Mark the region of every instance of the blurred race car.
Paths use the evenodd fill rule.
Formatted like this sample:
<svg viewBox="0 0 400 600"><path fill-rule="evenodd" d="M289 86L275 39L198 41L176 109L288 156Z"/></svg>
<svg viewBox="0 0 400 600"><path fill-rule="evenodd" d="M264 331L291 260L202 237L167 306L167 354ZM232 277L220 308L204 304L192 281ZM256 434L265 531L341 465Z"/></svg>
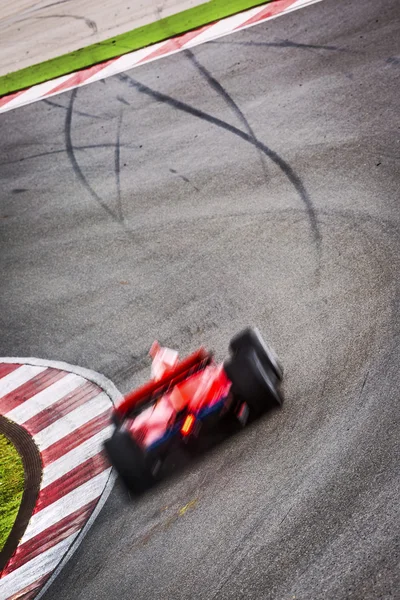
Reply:
<svg viewBox="0 0 400 600"><path fill-rule="evenodd" d="M209 428L217 426L224 419L233 419L244 425L267 409L282 404L281 384L283 376L283 370L273 350L265 343L257 329L247 328L233 338L229 344L230 357L221 364L215 364L212 353L201 348L180 361L177 351L162 347L155 341L149 353L152 358L152 377L149 382L128 394L113 409L112 420L115 426L113 434L104 444L109 459L127 488L133 492L142 492L154 482L166 456L176 444L189 444Z"/></svg>

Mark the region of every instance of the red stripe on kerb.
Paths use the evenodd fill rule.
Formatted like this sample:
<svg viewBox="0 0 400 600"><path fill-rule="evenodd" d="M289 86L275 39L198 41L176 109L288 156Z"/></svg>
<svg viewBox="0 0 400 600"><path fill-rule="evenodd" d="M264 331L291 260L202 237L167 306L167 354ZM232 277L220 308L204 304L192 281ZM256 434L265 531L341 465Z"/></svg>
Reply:
<svg viewBox="0 0 400 600"><path fill-rule="evenodd" d="M111 408L106 411L53 444L45 450L41 452L43 463L46 466L67 453L98 433L110 423Z"/></svg>
<svg viewBox="0 0 400 600"><path fill-rule="evenodd" d="M0 98L0 108L13 100L18 97L26 91L28 90L21 90L23 91L16 92Z"/></svg>
<svg viewBox="0 0 400 600"><path fill-rule="evenodd" d="M108 61L78 72L73 75L68 79L62 83L56 86L47 92L44 96L48 96L48 95L68 89L72 87L76 87L83 83L90 78L109 65L113 63L116 59L115 58Z"/></svg>
<svg viewBox="0 0 400 600"><path fill-rule="evenodd" d="M282 12L296 2L298 0L275 0L269 4L266 8L262 10L256 15L251 18L247 21L236 27L235 29L241 29L247 26L276 15Z"/></svg>
<svg viewBox="0 0 400 600"><path fill-rule="evenodd" d="M0 366L0 378L2 378L14 371L22 365L18 364L13 364L1 363Z"/></svg>
<svg viewBox="0 0 400 600"><path fill-rule="evenodd" d="M12 410L38 393L46 389L52 384L66 376L66 372L53 369L54 368L48 368L31 379L8 394L4 395L0 400L0 414L5 414Z"/></svg>
<svg viewBox="0 0 400 600"><path fill-rule="evenodd" d="M24 423L24 427L33 435L34 435L85 403L101 393L103 391L91 382L87 381L81 386L71 392L49 407L33 417Z"/></svg>
<svg viewBox="0 0 400 600"><path fill-rule="evenodd" d="M34 582L29 585L7 599L8 600L29 600L34 597L38 594L38 590L42 588L46 582L50 577L51 573L48 573Z"/></svg>
<svg viewBox="0 0 400 600"><path fill-rule="evenodd" d="M41 490L33 514L39 512L62 497L101 473L105 470L110 467L104 450L98 454L85 461L46 487Z"/></svg>
<svg viewBox="0 0 400 600"><path fill-rule="evenodd" d="M93 500L81 508L46 529L36 536L19 546L6 568L3 572L3 576L8 574L30 561L40 554L48 550L65 539L78 531L82 527L93 510L99 498Z"/></svg>
<svg viewBox="0 0 400 600"><path fill-rule="evenodd" d="M165 42L165 44L138 62L137 65L142 63L180 49L186 44L197 36L204 31L210 28L214 23L212 23L196 30L189 32Z"/></svg>

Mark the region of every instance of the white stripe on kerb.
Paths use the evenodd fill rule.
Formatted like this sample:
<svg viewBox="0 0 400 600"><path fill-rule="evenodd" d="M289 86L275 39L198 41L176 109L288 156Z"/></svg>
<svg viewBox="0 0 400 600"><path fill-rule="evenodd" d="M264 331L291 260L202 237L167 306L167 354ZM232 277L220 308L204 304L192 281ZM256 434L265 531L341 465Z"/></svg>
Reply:
<svg viewBox="0 0 400 600"><path fill-rule="evenodd" d="M8 413L7 417L19 424L23 424L27 421L55 403L66 395L86 382L83 378L75 374L69 373L54 383L50 385L45 389L33 396L28 400Z"/></svg>
<svg viewBox="0 0 400 600"><path fill-rule="evenodd" d="M42 451L71 433L97 416L103 413L112 406L110 399L103 391L92 399L69 413L35 435L34 439L41 452Z"/></svg>
<svg viewBox="0 0 400 600"><path fill-rule="evenodd" d="M79 532L73 534L56 545L42 553L19 568L16 569L0 580L0 599L5 600L38 580L43 576L52 571L57 565L61 558L76 538Z"/></svg>
<svg viewBox="0 0 400 600"><path fill-rule="evenodd" d="M131 52L115 59L112 64L109 65L88 79L86 83L91 83L106 78L133 68L138 63L149 55L156 51L160 48L164 46L167 42L161 42L151 46Z"/></svg>
<svg viewBox="0 0 400 600"><path fill-rule="evenodd" d="M79 465L100 452L103 448L103 443L107 438L111 436L114 426L110 425L78 446L51 463L45 466L43 470L41 489L46 487Z"/></svg>
<svg viewBox="0 0 400 600"><path fill-rule="evenodd" d="M195 46L231 33L238 27L265 9L265 6L261 6L250 10L244 13L240 13L227 18L216 23L188 42L184 47L188 47Z"/></svg>
<svg viewBox="0 0 400 600"><path fill-rule="evenodd" d="M112 467L110 467L46 507L32 516L30 520L27 528L20 542L22 544L33 538L41 533L45 530L84 506L101 495Z"/></svg>
<svg viewBox="0 0 400 600"><path fill-rule="evenodd" d="M8 374L4 377L0 379L0 398L1 398L17 389L17 388L26 383L31 379L45 370L46 370L46 367L39 367L35 366L23 365L12 372Z"/></svg>
<svg viewBox="0 0 400 600"><path fill-rule="evenodd" d="M275 19L281 16L289 13L305 6L314 4L323 0L299 0L301 4L296 3L296 7L294 4L287 7L283 10L273 15L267 16L263 18L258 21L251 23L247 25L243 24L243 26L236 30L228 33L235 33L238 31L243 31L267 21ZM263 6L263 11L268 5L268 4Z"/></svg>
<svg viewBox="0 0 400 600"><path fill-rule="evenodd" d="M310 4L312 4L320 1L322 0L297 0L296 2L287 9L285 10L288 12L292 10L294 10L298 8L301 8Z"/></svg>
<svg viewBox="0 0 400 600"><path fill-rule="evenodd" d="M30 88L21 96L21 100L24 104L33 102L37 99L44 97L55 87L55 80L50 80L37 85ZM56 86L60 85L66 81L71 78L71 74L61 76L56 79Z"/></svg>

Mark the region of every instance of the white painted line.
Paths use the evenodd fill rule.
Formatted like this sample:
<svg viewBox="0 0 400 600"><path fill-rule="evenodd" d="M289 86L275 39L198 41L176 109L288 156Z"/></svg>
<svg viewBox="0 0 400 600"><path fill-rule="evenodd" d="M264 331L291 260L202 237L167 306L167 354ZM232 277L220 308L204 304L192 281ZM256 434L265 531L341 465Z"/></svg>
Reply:
<svg viewBox="0 0 400 600"><path fill-rule="evenodd" d="M48 550L42 553L22 566L0 579L0 599L5 600L15 594L20 590L25 588L53 570L57 565L64 553L68 550L69 546L73 543L79 532L73 534Z"/></svg>
<svg viewBox="0 0 400 600"><path fill-rule="evenodd" d="M43 489L79 465L100 452L103 447L103 442L113 433L113 426L110 425L78 446L51 463L45 466L43 470L43 475L41 488Z"/></svg>
<svg viewBox="0 0 400 600"><path fill-rule="evenodd" d="M263 6L261 7L257 7L248 11L234 15L216 23L185 44L185 47L191 47L202 44L234 32L234 30L246 21L260 12L260 9L266 8Z"/></svg>
<svg viewBox="0 0 400 600"><path fill-rule="evenodd" d="M86 423L111 408L110 398L103 391L91 400L80 406L66 415L34 435L34 439L40 450L44 450L53 444L59 441Z"/></svg>
<svg viewBox="0 0 400 600"><path fill-rule="evenodd" d="M19 424L23 424L31 418L35 416L58 401L66 395L85 383L85 382L80 376L70 373L49 386L23 403L7 413L7 417Z"/></svg>
<svg viewBox="0 0 400 600"><path fill-rule="evenodd" d="M1 398L17 389L17 388L26 383L31 379L42 372L47 368L34 366L24 365L0 379L0 398Z"/></svg>
<svg viewBox="0 0 400 600"><path fill-rule="evenodd" d="M110 473L111 467L107 469L59 499L33 515L21 540L20 544L24 543L38 535L48 528L60 521L60 518L65 518L100 496Z"/></svg>
<svg viewBox="0 0 400 600"><path fill-rule="evenodd" d="M111 64L107 66L101 71L100 71L90 78L88 79L86 83L91 83L114 75L130 69L142 60L163 46L166 42L162 42L152 46L135 51L124 55L118 58Z"/></svg>

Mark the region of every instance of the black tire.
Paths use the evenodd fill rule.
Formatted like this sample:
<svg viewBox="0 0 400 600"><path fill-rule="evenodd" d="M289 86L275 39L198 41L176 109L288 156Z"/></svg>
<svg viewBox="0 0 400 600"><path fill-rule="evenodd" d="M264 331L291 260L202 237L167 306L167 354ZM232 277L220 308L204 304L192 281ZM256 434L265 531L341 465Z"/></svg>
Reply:
<svg viewBox="0 0 400 600"><path fill-rule="evenodd" d="M250 411L251 418L258 416L267 410L282 405L283 399L280 390L280 382L274 370L261 361L256 351L252 349L243 350L224 363L224 368L228 377L232 383L232 392L237 399L237 402L245 401Z"/></svg>
<svg viewBox="0 0 400 600"><path fill-rule="evenodd" d="M260 361L265 364L266 369L271 368L273 369L277 378L282 382L283 376L283 368L273 349L265 342L257 328L252 328L248 327L237 334L230 342L229 349L234 356L240 352L252 349L256 352Z"/></svg>
<svg viewBox="0 0 400 600"><path fill-rule="evenodd" d="M119 427L122 423L122 421L118 414L114 411L113 411L111 415L111 420L112 424L116 427Z"/></svg>
<svg viewBox="0 0 400 600"><path fill-rule="evenodd" d="M155 463L154 457L147 457L136 443L131 437L127 431L123 431L116 429L111 438L105 441L104 446L109 459L111 463L116 470L121 480L127 489L134 493L141 493L151 486L155 480L152 469Z"/></svg>

